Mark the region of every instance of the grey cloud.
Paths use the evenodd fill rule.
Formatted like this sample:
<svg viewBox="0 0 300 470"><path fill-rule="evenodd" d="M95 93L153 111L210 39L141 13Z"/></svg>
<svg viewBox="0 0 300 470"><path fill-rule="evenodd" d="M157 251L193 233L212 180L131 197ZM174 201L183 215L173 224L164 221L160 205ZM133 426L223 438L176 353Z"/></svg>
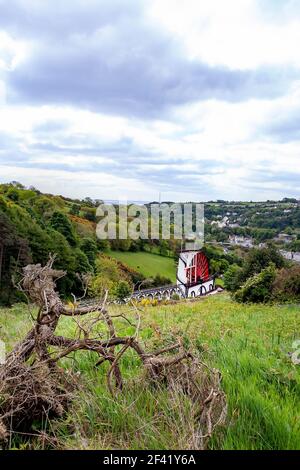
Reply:
<svg viewBox="0 0 300 470"><path fill-rule="evenodd" d="M21 146L24 140L20 137L11 135L5 132L0 131L0 162L10 164L8 165L13 165L15 161L21 161L25 159L22 155Z"/></svg>
<svg viewBox="0 0 300 470"><path fill-rule="evenodd" d="M38 136L47 136L50 134L55 134L59 133L64 132L70 127L70 123L67 121L50 120L43 122L33 128L33 133L37 135Z"/></svg>
<svg viewBox="0 0 300 470"><path fill-rule="evenodd" d="M270 166L264 170L251 171L250 180L256 182L272 183L293 184L300 186L300 168L298 171L293 167L289 168L285 171L276 171L272 170Z"/></svg>
<svg viewBox="0 0 300 470"><path fill-rule="evenodd" d="M245 100L251 97L271 97L281 93L287 84L281 77L275 83L271 72L266 70L252 72L232 71L219 67L214 68L200 63L187 61L183 57L171 58L167 51L158 58L152 48L144 50L138 56L125 57L118 63L108 63L113 52L107 50L103 52L91 51L85 43L82 48L69 50L63 48L59 51L49 51L46 46L30 60L18 68L10 75L8 96L11 102L22 102L34 104L66 104L106 113L126 115L130 117L158 117L172 107L211 98L233 101Z"/></svg>
<svg viewBox="0 0 300 470"><path fill-rule="evenodd" d="M46 134L42 134L43 139L41 140L40 132L35 130L33 134L37 141L29 146L29 150L46 152L54 154L74 155L78 155L90 157L104 157L117 159L125 158L127 163L133 162L137 163L137 156L140 160L152 162L159 154L152 149L142 148L135 144L134 140L129 137L123 137L114 141L106 143L92 136L80 135L75 135L55 133L52 139L48 140L50 136ZM170 160L165 159L166 163Z"/></svg>
<svg viewBox="0 0 300 470"><path fill-rule="evenodd" d="M240 187L241 189L247 187L252 193L262 194L265 192L273 192L278 197L290 196L295 197L300 196L299 188L300 186L300 170L293 168L286 167L288 168L284 171L274 170L269 162L265 167L249 170L246 178L242 178L236 181L236 185Z"/></svg>
<svg viewBox="0 0 300 470"><path fill-rule="evenodd" d="M45 153L53 155L57 155L59 160L61 155L75 157L77 156L82 157L86 156L86 166L90 168L90 160L93 165L97 165L97 171L104 167L102 162L98 168L97 159L100 162L107 161L110 168L114 167L117 171L121 171L123 176L126 170L132 171L134 169L137 173L144 169L146 177L149 172L149 168L154 168L159 175L167 167L170 171L175 167L179 177L185 174L184 166L187 161L187 155L178 156L176 157L163 155L159 150L150 146L141 146L131 137L125 136L112 142L103 142L95 136L77 135L64 134L60 135L55 134L55 142L51 139L45 139L39 140L39 132L35 133L36 127L33 135L36 141L35 143L28 146L28 153L37 155ZM220 166L220 161L203 157L200 161L191 161L193 167L201 167L201 171L215 169ZM37 129L44 128L43 124ZM187 169L187 174L191 171Z"/></svg>
<svg viewBox="0 0 300 470"><path fill-rule="evenodd" d="M199 189L204 183L205 178L217 174L224 173L226 165L216 160L202 158L199 162L192 162L192 168L185 165L186 157L169 158L151 149L141 149L132 138L126 137L115 142L102 144L92 140L92 146L84 146L84 135L81 143L78 135L76 141L79 146L68 147L62 137L61 143L54 144L50 142L39 141L28 146L25 151L19 152L15 141L15 149L12 141L7 139L3 155L0 149L0 165L11 165L21 168L31 168L43 170L50 170L67 171L71 173L83 172L92 173L104 173L108 175L118 175L123 178L134 179L141 182L146 182L165 191L172 191L175 187L177 191L187 192ZM39 133L41 128L49 129L47 123L37 127ZM72 157L72 164L61 156ZM38 134L33 134L36 140ZM51 155L51 161L46 157Z"/></svg>
<svg viewBox="0 0 300 470"><path fill-rule="evenodd" d="M22 35L25 39L39 38L43 39L62 40L71 35L90 34L101 27L109 25L112 19L119 21L140 13L142 10L142 1L138 0L126 0L126 5L124 0L63 0L40 1L32 0L0 0L0 27L8 30L16 36Z"/></svg>
<svg viewBox="0 0 300 470"><path fill-rule="evenodd" d="M288 116L281 116L278 118L276 117L272 122L267 124L262 130L263 133L271 138L283 143L293 141L300 141L300 109L296 111L292 111Z"/></svg>
<svg viewBox="0 0 300 470"><path fill-rule="evenodd" d="M262 67L256 70L231 70L224 67L215 67L187 58L181 44L147 17L145 13L146 0L53 0L45 2L34 0L0 0L0 29L8 32L13 38L28 41L33 47L30 55L13 70L0 76L6 80L8 104L53 105L69 105L109 114L124 115L133 119L172 118L172 107L212 98L233 102L256 98L271 98L286 92L291 81L299 78L299 71L289 68ZM16 136L0 135L0 164L24 168L63 170L74 173L80 171L105 173L108 179L112 175L135 180L166 191L184 193L214 194L213 175L226 175L230 168L229 163L206 158L201 154L197 162L188 155L172 158L149 146L143 147L127 135L112 142L103 142L98 138L80 134L72 135L69 122L50 120L34 127L31 137L35 143L28 144L21 134ZM262 191L273 183L287 189L286 194L292 194L299 186L299 174L292 168L283 173L272 171L270 163L266 161L266 167L248 172L247 179L236 180L237 187ZM261 130L261 135L282 142L300 140L300 111L292 115L276 117ZM192 125L169 138L175 141L190 133ZM193 163L192 170L185 162ZM72 157L72 165L65 157Z"/></svg>
<svg viewBox="0 0 300 470"><path fill-rule="evenodd" d="M296 72L292 70L284 73L278 69L267 68L251 71L230 70L224 67L213 67L195 60L188 60L181 45L147 18L143 9L147 2L113 0L112 2L93 0L87 4L81 0L46 3L27 1L0 2L0 25L15 33L20 39L24 37L33 40L35 44L32 55L12 72L7 74L8 98L11 103L49 104L70 105L107 113L122 114L131 117L148 118L166 116L171 107L209 98L238 101L254 97L271 97L282 93L286 88L286 84L295 77Z"/></svg>

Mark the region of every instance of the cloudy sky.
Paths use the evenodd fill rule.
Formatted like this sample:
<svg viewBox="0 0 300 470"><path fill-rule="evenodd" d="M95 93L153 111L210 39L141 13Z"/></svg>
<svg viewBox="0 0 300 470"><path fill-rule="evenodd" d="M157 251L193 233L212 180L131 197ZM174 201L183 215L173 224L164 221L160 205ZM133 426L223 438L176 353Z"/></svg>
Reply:
<svg viewBox="0 0 300 470"><path fill-rule="evenodd" d="M300 0L22 0L0 0L0 182L17 180L45 191L71 196L116 199L154 200L161 192L163 199L179 201L216 199L255 200L272 199L300 195Z"/></svg>

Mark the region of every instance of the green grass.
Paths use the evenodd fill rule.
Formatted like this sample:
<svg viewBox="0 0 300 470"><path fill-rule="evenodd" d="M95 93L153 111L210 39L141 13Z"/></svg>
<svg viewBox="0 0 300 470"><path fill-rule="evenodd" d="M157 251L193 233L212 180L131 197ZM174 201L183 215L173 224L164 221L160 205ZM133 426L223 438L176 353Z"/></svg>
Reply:
<svg viewBox="0 0 300 470"><path fill-rule="evenodd" d="M288 354L292 349L293 340L300 339L299 306L286 306L245 305L235 303L225 294L202 299L197 302L181 302L175 305L162 305L155 307L147 307L143 312L140 338L150 350L159 347L162 343L181 336L202 359L212 366L220 369L223 377L222 383L228 399L229 417L227 426L216 434L210 444L211 449L300 449L300 366L294 365ZM121 366L125 379L124 391L115 398L111 397L107 389L105 374L106 366L94 369L96 357L91 353L79 352L71 359L64 360L63 365L81 373L82 386L69 414L63 421L52 422L52 431L57 436L60 448L105 449L186 449L192 432L191 415L191 403L181 395L170 396L165 388L151 388L144 377L140 362L133 352L129 351L124 357ZM1 338L11 347L25 332L30 324L29 316L25 307L20 305L8 310L0 310ZM74 334L75 324L70 325L71 319L63 318L57 333L69 335ZM134 328L121 319L117 319L118 332L123 335L133 334ZM135 318L127 306L123 308L129 317ZM116 311L122 307L111 307Z"/></svg>
<svg viewBox="0 0 300 470"><path fill-rule="evenodd" d="M154 277L158 274L165 277L169 278L172 282L176 282L176 267L174 259L147 252L129 252L113 251L109 251L109 255L114 258L122 262L132 268L141 273L148 278Z"/></svg>

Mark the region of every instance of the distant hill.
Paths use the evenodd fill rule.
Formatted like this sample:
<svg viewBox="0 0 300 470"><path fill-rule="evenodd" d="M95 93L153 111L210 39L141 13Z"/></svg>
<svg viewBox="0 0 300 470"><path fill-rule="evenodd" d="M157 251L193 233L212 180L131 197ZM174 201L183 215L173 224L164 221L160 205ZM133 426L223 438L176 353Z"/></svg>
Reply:
<svg viewBox="0 0 300 470"><path fill-rule="evenodd" d="M114 259L122 261L123 265L112 265L104 271L116 284L118 277L117 272L122 276L121 271L125 272L125 279L134 284L141 278L159 275L173 282L176 270L174 260L181 244L181 240L126 240L99 241L96 236L96 209L102 201L89 198L75 199L49 194L44 194L34 187L28 188L17 182L0 185L0 303L10 303L18 299L20 295L13 285L13 280L20 271L21 267L29 263L46 263L49 253L56 253L57 257L55 267L66 271L67 275L58 281L59 292L65 296L82 294L82 283L78 277L88 273L97 274L96 262L100 253L109 253ZM293 198L286 198L280 201L255 202L211 201L205 204L205 227L206 255L208 256L213 274L223 274L231 263L238 263L241 253L233 247L224 251L220 243L227 243L233 235L250 237L254 244L271 241L280 247L294 251L300 251L300 202ZM290 236L292 243L286 244L287 236L283 239L282 233ZM104 264L110 264L107 258ZM123 264L130 266L128 270Z"/></svg>

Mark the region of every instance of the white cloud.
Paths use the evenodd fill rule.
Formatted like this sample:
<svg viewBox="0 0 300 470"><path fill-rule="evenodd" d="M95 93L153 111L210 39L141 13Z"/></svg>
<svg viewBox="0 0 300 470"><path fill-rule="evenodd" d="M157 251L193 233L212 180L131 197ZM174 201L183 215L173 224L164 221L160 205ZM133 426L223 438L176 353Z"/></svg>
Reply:
<svg viewBox="0 0 300 470"><path fill-rule="evenodd" d="M80 197L89 196L116 200L122 195L139 200L153 200L160 190L166 199L180 200L221 198L226 199L259 199L281 197L291 194L300 196L297 175L299 164L299 141L280 142L264 130L281 118L300 111L300 81L294 80L281 96L232 102L212 97L207 100L192 94L194 100L171 106L159 117L125 114L106 114L81 108L75 100L71 105L27 105L9 101L9 86L5 79L34 51L35 45L2 31L0 35L0 133L4 136L0 144L0 181L19 180L25 184L36 186L45 191ZM177 38L189 57L211 65L224 65L233 69L253 69L268 64L275 65L284 70L291 65L300 68L300 14L282 14L280 8L274 10L270 1L268 8L274 14L269 16L259 0L209 0L146 0L148 18L155 18L156 24L163 32L170 31ZM114 51L118 49L109 24L104 29L93 34L93 54L97 48L98 41L114 42ZM117 53L111 57L111 65L121 61ZM77 38L80 43L85 33L81 31ZM166 87L158 93L166 93L170 90ZM149 83L143 83L146 92ZM147 40L151 42L149 30ZM274 71L274 82L278 79Z"/></svg>
<svg viewBox="0 0 300 470"><path fill-rule="evenodd" d="M0 110L0 131L5 132L19 143L23 156L16 167L4 166L0 168L1 179L11 180L18 179L25 183L36 185L42 189L82 197L86 195L117 199L121 191L133 199L146 200L156 198L160 190L166 198L179 199L209 199L215 197L233 199L259 199L284 196L287 192L286 183L255 181L257 175L273 173L280 179L280 174L290 168L297 168L299 160L299 146L298 142L281 144L258 134L258 130L274 117L289 111L300 102L298 88L294 87L287 96L272 101L252 100L242 103L232 103L210 100L177 109L172 115L172 121L155 121L147 122L102 115L84 110L60 107L5 107ZM133 155L120 147L118 158L109 152L111 147L119 147L121 139L130 139L136 148ZM123 158L125 169L128 158L134 159L131 176L117 169ZM47 131L47 123L66 124L61 130ZM171 171L183 185L179 187L172 179ZM144 152L150 156L144 163L140 158ZM35 132L36 127L43 128L45 122L46 132ZM59 153L51 149L51 145L63 148ZM148 184L152 176L158 177L157 181ZM298 191L297 185L291 184L291 190ZM211 161L214 166L208 171L207 164ZM193 176L193 185L189 184L189 174ZM94 146L95 155L87 153ZM196 183L198 177L199 189Z"/></svg>
<svg viewBox="0 0 300 470"><path fill-rule="evenodd" d="M300 67L300 7L297 16L289 16L284 19L281 9L276 10L275 19L279 17L281 21L267 21L261 8L262 4L261 0L211 0L207 1L201 0L155 0L150 8L151 14L175 35L179 36L184 43L191 58L198 58L211 65L221 64L234 69L247 69L269 64L277 65L290 64ZM282 6L282 10L290 2L286 1ZM270 7L272 11L272 2L270 2Z"/></svg>
<svg viewBox="0 0 300 470"><path fill-rule="evenodd" d="M6 87L5 82L0 80L0 106L4 106L6 103Z"/></svg>
<svg viewBox="0 0 300 470"><path fill-rule="evenodd" d="M0 31L0 70L9 71L7 72L14 70L21 61L25 60L28 53L28 44L22 41L17 40L13 38L4 31Z"/></svg>
<svg viewBox="0 0 300 470"><path fill-rule="evenodd" d="M64 170L60 171L56 170L21 168L9 166L0 166L0 172L2 181L8 181L17 180L28 186L32 185L50 193L67 196L71 195L76 198L93 197L118 200L124 198L131 199L138 199L143 193L144 197L143 200L153 197L154 192L148 189L146 184L140 183L133 179L124 180L121 176L116 176L102 172L92 173L83 171L76 173L69 172Z"/></svg>

